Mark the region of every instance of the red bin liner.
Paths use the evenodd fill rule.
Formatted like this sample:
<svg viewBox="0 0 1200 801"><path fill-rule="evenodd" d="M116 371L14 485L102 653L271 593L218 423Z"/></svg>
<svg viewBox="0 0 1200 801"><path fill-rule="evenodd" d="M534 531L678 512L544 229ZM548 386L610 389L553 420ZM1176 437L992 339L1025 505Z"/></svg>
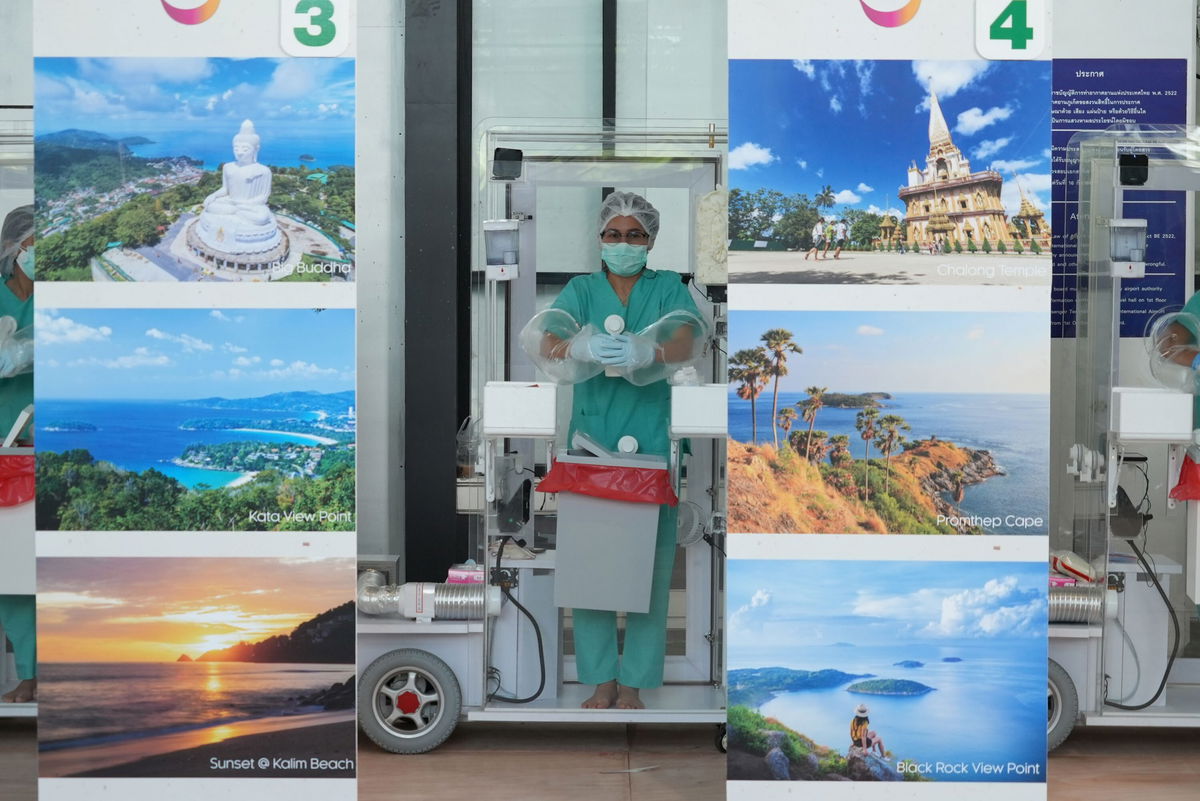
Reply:
<svg viewBox="0 0 1200 801"><path fill-rule="evenodd" d="M618 466L557 461L538 487L539 491L548 493L569 492L612 500L677 506L678 500L671 484L669 471L665 469Z"/></svg>
<svg viewBox="0 0 1200 801"><path fill-rule="evenodd" d="M0 507L11 507L31 501L34 497L35 483L35 457L31 455L14 455L12 456L0 456Z"/></svg>
<svg viewBox="0 0 1200 801"><path fill-rule="evenodd" d="M1178 482L1169 494L1170 498L1177 501L1200 500L1200 465L1193 461L1190 456L1185 455L1181 468Z"/></svg>

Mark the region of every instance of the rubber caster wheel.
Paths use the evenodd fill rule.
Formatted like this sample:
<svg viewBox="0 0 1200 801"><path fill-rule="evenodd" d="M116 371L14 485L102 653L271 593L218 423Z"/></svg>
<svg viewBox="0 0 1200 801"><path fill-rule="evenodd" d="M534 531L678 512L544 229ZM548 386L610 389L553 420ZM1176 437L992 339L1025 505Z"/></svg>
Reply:
<svg viewBox="0 0 1200 801"><path fill-rule="evenodd" d="M715 740L715 747L722 753L727 753L728 737L726 724L718 724L717 728L717 732Z"/></svg>
<svg viewBox="0 0 1200 801"><path fill-rule="evenodd" d="M457 726L461 714L462 696L459 683L452 670L444 661L430 653L419 649L399 649L380 656L363 672L358 689L358 715L360 728L374 742L382 748L393 753L414 754L430 751L446 740Z"/></svg>
<svg viewBox="0 0 1200 801"><path fill-rule="evenodd" d="M1064 742L1072 732L1077 720L1079 709L1077 692L1074 684L1066 670L1051 658L1048 662L1048 678L1047 701L1048 705L1047 748L1052 751Z"/></svg>

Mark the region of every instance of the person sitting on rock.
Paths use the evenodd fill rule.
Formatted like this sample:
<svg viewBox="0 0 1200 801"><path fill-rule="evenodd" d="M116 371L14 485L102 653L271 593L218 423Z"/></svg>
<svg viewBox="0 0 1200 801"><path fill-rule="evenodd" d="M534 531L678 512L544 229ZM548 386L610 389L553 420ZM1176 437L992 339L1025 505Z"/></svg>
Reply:
<svg viewBox="0 0 1200 801"><path fill-rule="evenodd" d="M855 716L851 722L850 729L852 747L860 747L865 755L869 755L872 750L876 750L880 758L884 758L885 750L881 739L876 732L869 729L868 707L864 704L859 704L855 711Z"/></svg>

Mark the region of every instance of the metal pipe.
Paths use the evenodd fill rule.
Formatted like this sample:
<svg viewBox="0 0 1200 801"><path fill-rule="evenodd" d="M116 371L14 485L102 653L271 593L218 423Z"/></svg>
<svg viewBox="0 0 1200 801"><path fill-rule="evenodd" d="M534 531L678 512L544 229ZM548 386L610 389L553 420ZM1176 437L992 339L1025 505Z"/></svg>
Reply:
<svg viewBox="0 0 1200 801"><path fill-rule="evenodd" d="M500 612L501 596L500 587L481 584L409 583L402 585L385 585L383 574L369 568L358 576L358 610L369 615L397 614L423 621L429 621L435 618L445 620L480 620L486 615L496 615Z"/></svg>
<svg viewBox="0 0 1200 801"><path fill-rule="evenodd" d="M1115 593L1111 593L1102 585L1078 585L1067 587L1050 587L1049 592L1049 623L1100 624L1105 617L1114 617L1116 612L1116 600Z"/></svg>

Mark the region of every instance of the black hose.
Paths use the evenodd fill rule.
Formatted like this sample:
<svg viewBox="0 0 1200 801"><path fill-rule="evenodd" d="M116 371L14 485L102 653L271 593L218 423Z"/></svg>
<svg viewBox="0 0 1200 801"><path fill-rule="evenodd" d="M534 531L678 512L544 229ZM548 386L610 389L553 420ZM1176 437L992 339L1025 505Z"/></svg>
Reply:
<svg viewBox="0 0 1200 801"><path fill-rule="evenodd" d="M1134 711L1145 709L1157 701L1165 689L1172 668L1177 655L1180 637L1180 627L1177 615L1155 572L1145 558L1144 554L1137 546L1133 539L1126 540L1133 550L1139 563L1146 570L1163 600L1171 617L1174 629L1174 633L1172 651L1157 690L1149 700L1139 705L1127 705L1106 700L1105 705L1123 710Z"/></svg>
<svg viewBox="0 0 1200 801"><path fill-rule="evenodd" d="M540 673L540 681L537 690L532 694L524 698L515 698L498 695L500 687L498 682L497 690L489 696L489 700L518 704L530 703L538 698L544 690L546 682L546 671L543 640L539 625L534 617L523 605L518 602L507 587L502 585L501 589L504 596L522 613L526 616L534 628L538 650ZM501 568L504 545L513 537L505 535L500 541L497 552L496 571Z"/></svg>

